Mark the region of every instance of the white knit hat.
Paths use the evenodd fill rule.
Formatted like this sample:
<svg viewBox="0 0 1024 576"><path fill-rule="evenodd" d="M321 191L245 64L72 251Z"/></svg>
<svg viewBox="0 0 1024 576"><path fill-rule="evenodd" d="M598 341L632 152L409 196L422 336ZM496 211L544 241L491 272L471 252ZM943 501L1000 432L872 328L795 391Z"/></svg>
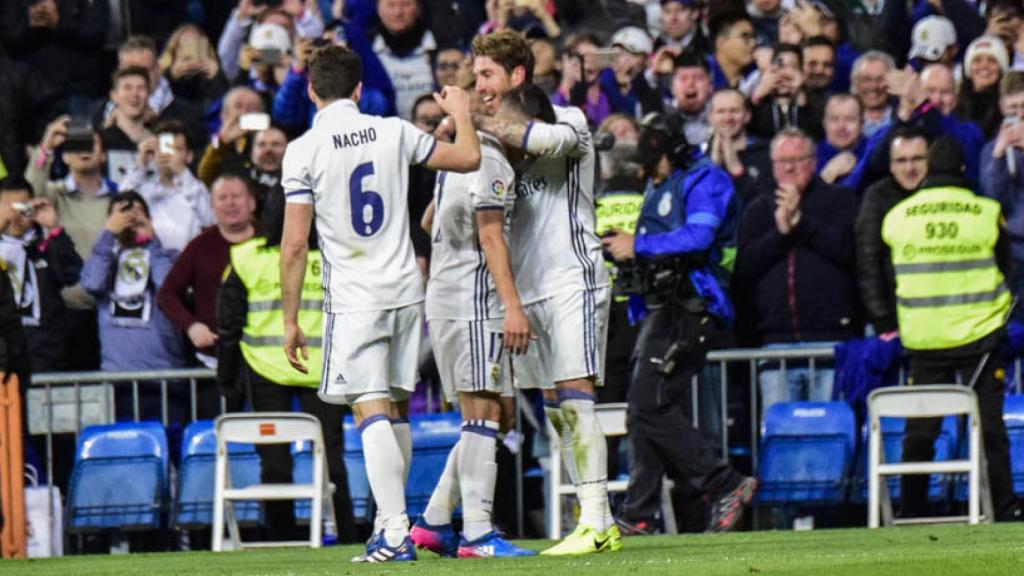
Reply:
<svg viewBox="0 0 1024 576"><path fill-rule="evenodd" d="M964 64L965 72L969 72L970 65L975 57L982 54L987 54L993 57L998 63L1003 73L1007 72L1009 68L1009 58L1007 49L1002 39L994 35L982 35L976 39L968 46L964 60Z"/></svg>

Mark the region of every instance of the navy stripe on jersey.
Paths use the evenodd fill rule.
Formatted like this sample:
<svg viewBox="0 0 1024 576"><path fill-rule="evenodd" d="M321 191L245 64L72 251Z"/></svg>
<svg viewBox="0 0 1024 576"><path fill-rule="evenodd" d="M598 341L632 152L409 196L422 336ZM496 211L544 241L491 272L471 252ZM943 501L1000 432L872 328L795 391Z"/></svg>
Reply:
<svg viewBox="0 0 1024 576"><path fill-rule="evenodd" d="M475 208L475 211L479 212L484 211L504 211L506 207L499 205L480 205Z"/></svg>
<svg viewBox="0 0 1024 576"><path fill-rule="evenodd" d="M589 290L596 289L596 279L595 264L587 254L586 249L584 223L580 220L578 212L581 194L579 172L579 161L571 158L568 163L567 185L568 191L567 196L570 234L574 253L583 270L585 287Z"/></svg>
<svg viewBox="0 0 1024 576"><path fill-rule="evenodd" d="M287 197L291 197L303 195L313 195L313 190L309 189L304 189L302 190L298 190L290 192L286 192L285 195Z"/></svg>
<svg viewBox="0 0 1024 576"><path fill-rule="evenodd" d="M418 165L422 165L427 163L433 154L436 148L438 140L434 139L428 152L424 158L420 161L415 163Z"/></svg>

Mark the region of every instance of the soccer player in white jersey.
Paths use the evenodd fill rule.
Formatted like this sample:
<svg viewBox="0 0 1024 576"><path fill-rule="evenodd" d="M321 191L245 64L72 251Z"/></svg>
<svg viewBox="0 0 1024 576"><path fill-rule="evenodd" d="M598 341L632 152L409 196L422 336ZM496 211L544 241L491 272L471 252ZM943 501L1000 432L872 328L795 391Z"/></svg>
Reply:
<svg viewBox="0 0 1024 576"><path fill-rule="evenodd" d="M403 485L412 451L407 424L404 432L390 420L406 416L408 394L414 389L423 315L423 283L411 247L406 194L409 164L420 163L432 169L465 172L479 169L480 147L470 114L468 93L448 86L435 98L442 109L453 118L459 131L454 143L435 142L434 138L404 120L362 115L357 106L361 92L362 63L357 55L343 46L330 46L317 51L309 64L309 94L318 111L310 130L289 145L285 153L282 180L287 202L282 248L282 299L286 333L284 349L292 366L305 372L306 340L297 323L310 225L315 212L323 259L324 319L323 347L324 365L319 395L327 402L350 404L362 437L367 477L379 510L379 529L368 543L365 561L415 560L415 549L409 538Z"/></svg>
<svg viewBox="0 0 1024 576"><path fill-rule="evenodd" d="M515 363L516 384L544 387L545 412L562 439L563 453L580 501L580 518L576 529L559 544L541 553L547 555L574 555L620 550L622 538L611 514L607 496L607 447L595 413L595 387L601 383L610 295L600 240L595 233L594 173L595 156L585 116L579 109L554 107L542 121L506 115L500 107L504 96L514 89L530 83L533 63L531 50L522 35L508 30L474 38L473 48L476 89L488 109L498 115L476 119L480 128L497 136L505 145L522 150L528 157L517 186L516 208L510 237L514 273L533 333L539 338L523 361Z"/></svg>
<svg viewBox="0 0 1024 576"><path fill-rule="evenodd" d="M511 544L494 529L491 516L497 472L496 443L501 413L499 398L504 390L512 391L506 353L524 353L529 343L529 326L512 275L507 240L514 199L514 171L504 156L501 143L493 137L480 134L482 161L479 171L470 174L438 173L433 202L424 217L424 228L431 221L432 254L426 298L426 312L434 354L446 397L460 406L463 421L460 438L449 454L445 469L421 518L414 525L410 536L416 546L445 556L465 558L530 556L537 553ZM461 499L463 510L463 524L461 539L451 525L452 512Z"/></svg>

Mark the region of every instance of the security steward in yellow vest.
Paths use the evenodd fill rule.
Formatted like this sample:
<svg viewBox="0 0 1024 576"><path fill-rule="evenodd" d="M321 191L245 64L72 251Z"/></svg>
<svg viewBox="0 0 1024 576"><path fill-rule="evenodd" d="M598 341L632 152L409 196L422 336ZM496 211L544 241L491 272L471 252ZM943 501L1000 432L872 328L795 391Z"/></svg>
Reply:
<svg viewBox="0 0 1024 576"><path fill-rule="evenodd" d="M1011 300L1000 265L1009 261L1006 241L1002 234L1000 206L996 201L976 195L962 176L963 154L955 140L944 138L936 141L928 152L929 174L916 193L894 206L883 219L882 238L890 248L896 277L896 296L900 338L910 357L910 384L934 384L959 382L967 386L979 369L974 388L978 396L991 493L997 520L1012 520L1018 515L1010 471L1007 434L1003 419L1005 385L999 353ZM940 431L942 418L908 419L903 444L903 461L931 461L934 457L934 442ZM903 475L902 480L902 516L914 517L928 514L929 475Z"/></svg>
<svg viewBox="0 0 1024 576"><path fill-rule="evenodd" d="M217 347L218 357L217 382L223 394L230 396L245 395L254 412L291 411L296 398L302 412L315 415L320 421L324 437L329 477L335 488L333 499L337 520L338 539L343 542L357 542L344 462L343 407L322 402L317 395L322 355L319 338L307 338L311 368L308 374L299 373L290 367L283 350L284 339L280 279L280 243L284 208L283 193L271 195L264 211L264 235L231 247L230 263L219 291L217 312L219 326ZM320 334L322 318L321 256L316 247L313 231L298 320L306 334ZM257 446L261 461L261 482L266 483L290 483L292 479L292 460L289 445L274 444ZM270 540L301 540L308 533L295 527L292 501L268 501L265 505L265 522Z"/></svg>

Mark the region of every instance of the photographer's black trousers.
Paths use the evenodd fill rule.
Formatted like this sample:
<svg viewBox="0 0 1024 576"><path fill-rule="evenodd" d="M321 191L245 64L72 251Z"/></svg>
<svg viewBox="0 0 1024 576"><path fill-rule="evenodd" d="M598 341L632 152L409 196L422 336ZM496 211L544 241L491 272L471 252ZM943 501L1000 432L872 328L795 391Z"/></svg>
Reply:
<svg viewBox="0 0 1024 576"><path fill-rule="evenodd" d="M641 325L635 351L633 377L628 396L628 438L632 452L630 479L625 502L618 513L625 519L632 522L654 519L660 507L662 477L666 474L679 486L689 483L694 489L715 496L733 490L744 478L727 463L693 425L686 406L690 404L691 380L704 367L707 349L727 346L731 337L712 316L692 313L672 305L651 310ZM678 345L675 369L668 375L662 374L662 359L674 342Z"/></svg>

